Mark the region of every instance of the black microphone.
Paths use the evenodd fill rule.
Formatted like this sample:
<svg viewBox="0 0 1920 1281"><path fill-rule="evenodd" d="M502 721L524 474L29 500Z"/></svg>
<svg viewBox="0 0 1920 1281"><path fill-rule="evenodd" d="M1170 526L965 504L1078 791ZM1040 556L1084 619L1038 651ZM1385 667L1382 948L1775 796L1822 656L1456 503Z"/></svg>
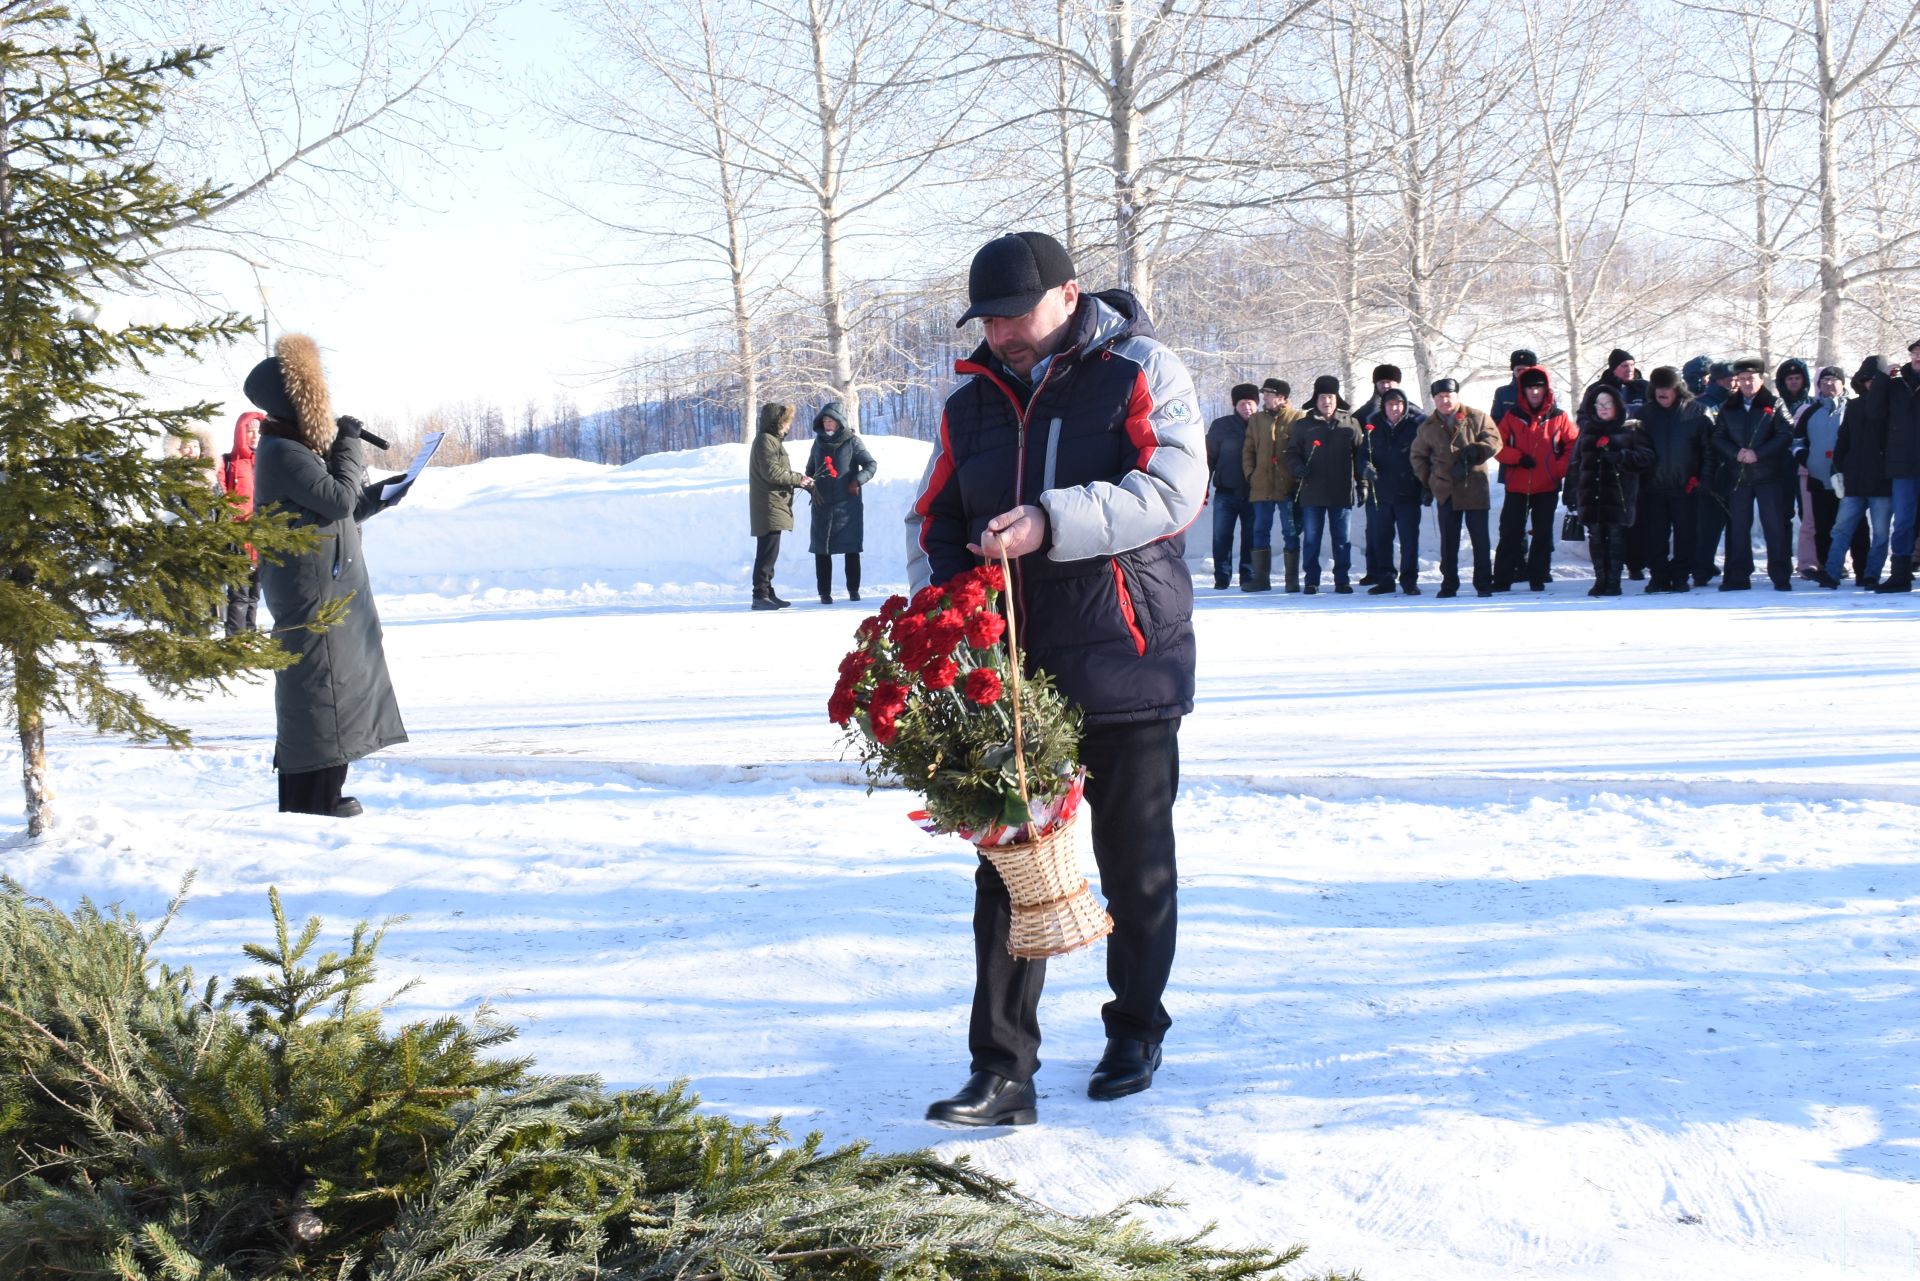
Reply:
<svg viewBox="0 0 1920 1281"><path fill-rule="evenodd" d="M388 442L369 429L359 420L350 416L343 416L335 421L341 424L352 422L357 429L358 436L376 449L385 450L390 447Z"/></svg>

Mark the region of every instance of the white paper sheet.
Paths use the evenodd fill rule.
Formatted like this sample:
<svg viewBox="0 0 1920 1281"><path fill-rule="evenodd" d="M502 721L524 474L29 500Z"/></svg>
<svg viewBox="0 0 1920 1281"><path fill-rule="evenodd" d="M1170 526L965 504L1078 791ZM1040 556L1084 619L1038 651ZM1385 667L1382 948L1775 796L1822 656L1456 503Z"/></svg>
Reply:
<svg viewBox="0 0 1920 1281"><path fill-rule="evenodd" d="M404 477L383 486L380 495L382 501L390 501L407 489L423 470L443 439L445 433L435 432L425 436Z"/></svg>

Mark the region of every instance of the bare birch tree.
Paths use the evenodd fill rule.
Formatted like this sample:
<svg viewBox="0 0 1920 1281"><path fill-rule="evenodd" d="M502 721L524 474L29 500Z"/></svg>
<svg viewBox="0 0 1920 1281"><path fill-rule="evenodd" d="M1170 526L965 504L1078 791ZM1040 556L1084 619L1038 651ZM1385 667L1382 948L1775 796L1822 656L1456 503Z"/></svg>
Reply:
<svg viewBox="0 0 1920 1281"><path fill-rule="evenodd" d="M608 54L554 108L563 119L595 138L594 196L569 203L633 254L613 261L596 255L595 270L622 269L635 273L618 314L629 321L671 325L678 335L716 325L728 338L707 356L720 392L740 406L740 439L750 442L755 431L764 361L756 330L782 258L790 261L790 246L780 242L792 226L791 212L769 197L770 180L760 166L748 168L738 123L766 105L750 71L765 46L753 6L730 0L576 0L571 11Z"/></svg>
<svg viewBox="0 0 1920 1281"><path fill-rule="evenodd" d="M1247 79L1259 73L1257 64L1318 0L1283 0L1278 6L1203 4L1187 8L1138 0L1045 0L1012 6L1007 14L959 7L944 0L913 0L954 28L982 33L991 39L989 67L1008 73L1014 86L1046 86L1044 104L1031 91L1009 117L1021 117L1030 104L1041 107L1057 138L1059 193L1076 246L1110 249L1120 284L1152 307L1157 276L1167 253L1204 244L1204 234L1251 210L1270 207L1293 192L1232 190L1269 166L1267 157L1247 153L1240 125L1250 124ZM1095 239L1082 215L1077 129L1101 132L1108 235Z"/></svg>
<svg viewBox="0 0 1920 1281"><path fill-rule="evenodd" d="M411 179L422 169L440 168L483 119L473 104L482 96L471 80L490 71L483 62L485 33L510 0L296 0L264 7L250 0L102 0L94 9L97 26L117 45L138 49L199 41L222 49L213 73L173 87L167 115L148 145L157 162L178 176L223 187L224 196L206 211L154 230L164 247L146 256L162 267L153 283L194 290L188 265L211 254L238 257L256 269L342 252L343 236L321 246L322 233L362 221L368 209L410 202L418 195Z"/></svg>
<svg viewBox="0 0 1920 1281"><path fill-rule="evenodd" d="M1402 283L1398 292L1420 388L1470 354L1492 314L1481 306L1484 280L1492 265L1513 253L1513 242L1499 228L1502 212L1524 182L1529 168L1514 146L1505 89L1513 70L1498 41L1485 38L1497 25L1489 0L1377 0L1354 8L1349 20L1359 25L1382 66L1381 88L1372 103L1392 140L1383 167L1390 183L1392 222L1386 229Z"/></svg>

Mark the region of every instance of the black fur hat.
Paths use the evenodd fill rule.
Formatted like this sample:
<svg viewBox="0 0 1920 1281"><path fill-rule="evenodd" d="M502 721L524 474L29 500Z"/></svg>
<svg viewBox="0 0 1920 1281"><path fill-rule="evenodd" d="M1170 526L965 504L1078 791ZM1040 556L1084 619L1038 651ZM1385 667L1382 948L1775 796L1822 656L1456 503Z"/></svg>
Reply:
<svg viewBox="0 0 1920 1281"><path fill-rule="evenodd" d="M1760 358L1751 356L1738 359L1732 363L1732 370L1733 374L1746 373L1765 373L1765 364Z"/></svg>
<svg viewBox="0 0 1920 1281"><path fill-rule="evenodd" d="M1430 394L1453 393L1457 394L1459 390L1459 384L1457 380L1452 378L1441 378L1434 381L1430 386Z"/></svg>
<svg viewBox="0 0 1920 1281"><path fill-rule="evenodd" d="M1539 365L1539 359L1536 353L1529 349L1515 349L1510 356L1510 368L1517 369L1535 366Z"/></svg>
<svg viewBox="0 0 1920 1281"><path fill-rule="evenodd" d="M1376 385L1383 381L1398 383L1402 381L1402 372L1400 368L1391 364L1381 364L1372 369L1371 382Z"/></svg>
<svg viewBox="0 0 1920 1281"><path fill-rule="evenodd" d="M1662 366L1653 370L1649 376L1649 384L1651 389L1671 389L1680 386L1682 381L1680 371L1670 366Z"/></svg>
<svg viewBox="0 0 1920 1281"><path fill-rule="evenodd" d="M1240 383L1233 386L1230 396L1231 402L1236 404L1242 400L1257 401L1260 389L1251 383Z"/></svg>
<svg viewBox="0 0 1920 1281"><path fill-rule="evenodd" d="M1340 392L1340 383L1338 377L1331 375L1320 375L1315 380L1313 393L1315 397L1322 395L1333 395L1338 397Z"/></svg>
<svg viewBox="0 0 1920 1281"><path fill-rule="evenodd" d="M1262 384L1260 390L1264 392L1271 392L1283 398L1291 397L1291 388L1289 382L1276 377L1268 377Z"/></svg>

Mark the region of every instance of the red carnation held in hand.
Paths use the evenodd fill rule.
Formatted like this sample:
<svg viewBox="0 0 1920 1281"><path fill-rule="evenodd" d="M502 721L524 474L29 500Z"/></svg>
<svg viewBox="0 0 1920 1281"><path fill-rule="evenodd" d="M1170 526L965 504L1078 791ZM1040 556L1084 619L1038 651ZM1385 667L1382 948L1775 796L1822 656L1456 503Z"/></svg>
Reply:
<svg viewBox="0 0 1920 1281"><path fill-rule="evenodd" d="M952 608L964 616L970 616L987 604L987 590L971 570L958 576L948 584L949 598Z"/></svg>
<svg viewBox="0 0 1920 1281"><path fill-rule="evenodd" d="M835 462L831 455L824 457L824 470L829 478L838 478L839 474Z"/></svg>
<svg viewBox="0 0 1920 1281"><path fill-rule="evenodd" d="M987 668L976 668L969 673L963 691L967 699L982 706L991 705L1001 700L1004 691L1001 679L997 672Z"/></svg>
<svg viewBox="0 0 1920 1281"><path fill-rule="evenodd" d="M967 621L965 632L968 644L976 648L988 648L997 643L1005 633L1006 625L1004 618L997 614L987 613L979 613Z"/></svg>

